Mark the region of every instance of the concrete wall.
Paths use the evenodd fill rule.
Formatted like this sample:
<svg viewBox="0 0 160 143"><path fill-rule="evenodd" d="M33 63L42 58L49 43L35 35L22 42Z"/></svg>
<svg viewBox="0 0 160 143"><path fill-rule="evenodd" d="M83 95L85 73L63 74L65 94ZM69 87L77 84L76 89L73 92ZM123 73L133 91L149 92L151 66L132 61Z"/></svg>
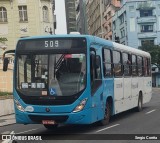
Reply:
<svg viewBox="0 0 160 143"><path fill-rule="evenodd" d="M14 113L14 108L13 99L3 99L5 100L0 100L0 110L1 108L0 112L0 116L2 116L12 114Z"/></svg>
<svg viewBox="0 0 160 143"><path fill-rule="evenodd" d="M9 67L7 72L3 72L2 68L3 64L1 62L0 65L0 91L7 92L12 92L13 90L13 64L9 64Z"/></svg>

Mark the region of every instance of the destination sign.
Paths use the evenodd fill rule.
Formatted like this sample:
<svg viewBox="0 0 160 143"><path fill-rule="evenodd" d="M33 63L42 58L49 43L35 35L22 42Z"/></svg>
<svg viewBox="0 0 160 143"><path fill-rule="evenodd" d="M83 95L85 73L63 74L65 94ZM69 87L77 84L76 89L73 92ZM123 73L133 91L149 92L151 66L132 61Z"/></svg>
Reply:
<svg viewBox="0 0 160 143"><path fill-rule="evenodd" d="M60 39L54 38L40 38L38 39L20 40L17 45L17 50L36 50L53 49L63 49L80 48L85 48L86 46L86 39L84 38L58 38Z"/></svg>

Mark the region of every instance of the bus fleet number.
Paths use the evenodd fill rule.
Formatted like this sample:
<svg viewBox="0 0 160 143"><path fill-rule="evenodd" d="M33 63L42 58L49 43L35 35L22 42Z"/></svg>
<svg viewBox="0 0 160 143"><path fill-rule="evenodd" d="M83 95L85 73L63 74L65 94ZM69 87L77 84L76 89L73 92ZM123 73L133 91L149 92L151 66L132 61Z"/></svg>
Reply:
<svg viewBox="0 0 160 143"><path fill-rule="evenodd" d="M48 47L59 47L59 41L57 40L55 41L45 41L45 45L46 49Z"/></svg>

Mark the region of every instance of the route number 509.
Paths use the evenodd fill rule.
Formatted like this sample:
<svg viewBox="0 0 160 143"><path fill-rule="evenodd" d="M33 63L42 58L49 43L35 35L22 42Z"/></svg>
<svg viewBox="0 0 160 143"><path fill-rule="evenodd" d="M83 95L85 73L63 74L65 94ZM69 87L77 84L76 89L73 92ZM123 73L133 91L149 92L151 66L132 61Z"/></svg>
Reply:
<svg viewBox="0 0 160 143"><path fill-rule="evenodd" d="M45 41L45 45L46 49L48 47L59 47L59 41L57 40L55 41Z"/></svg>

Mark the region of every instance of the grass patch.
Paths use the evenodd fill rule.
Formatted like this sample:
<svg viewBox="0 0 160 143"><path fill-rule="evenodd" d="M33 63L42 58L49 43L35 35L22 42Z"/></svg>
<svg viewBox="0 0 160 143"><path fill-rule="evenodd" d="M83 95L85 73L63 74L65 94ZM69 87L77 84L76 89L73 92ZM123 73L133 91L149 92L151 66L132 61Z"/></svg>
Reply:
<svg viewBox="0 0 160 143"><path fill-rule="evenodd" d="M6 96L14 94L11 92L1 92L0 90L0 96Z"/></svg>
<svg viewBox="0 0 160 143"><path fill-rule="evenodd" d="M11 92L4 92L0 91L0 99L9 99L14 97L12 95L14 94Z"/></svg>

